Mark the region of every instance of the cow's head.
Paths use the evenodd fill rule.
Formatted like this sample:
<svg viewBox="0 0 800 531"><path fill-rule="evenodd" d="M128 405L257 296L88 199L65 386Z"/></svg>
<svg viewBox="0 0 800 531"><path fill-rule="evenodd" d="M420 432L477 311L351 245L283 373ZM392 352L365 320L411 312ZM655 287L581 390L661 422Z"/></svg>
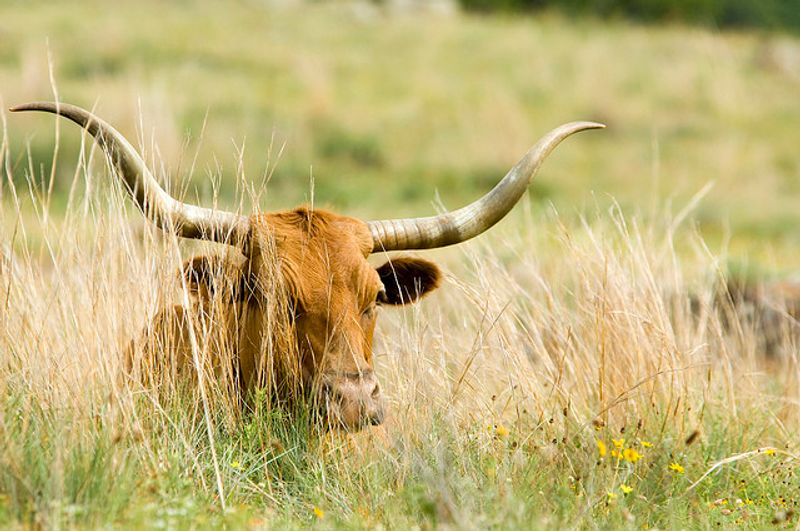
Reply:
<svg viewBox="0 0 800 531"><path fill-rule="evenodd" d="M437 248L462 242L485 231L505 216L522 196L543 159L565 138L578 131L604 127L592 122L575 122L559 127L540 140L490 192L477 201L456 211L424 218L364 221L327 212L302 208L291 211L243 216L236 213L207 209L177 201L159 186L140 156L120 133L90 112L71 105L41 102L15 107L12 111L38 110L62 115L84 127L107 153L144 214L163 229L182 237L204 239L239 246L245 259L239 267L239 297L256 309L266 293L260 288L269 283L277 269L290 299L286 309L291 316L303 379L319 392L330 423L353 429L382 422L384 414L381 391L372 363L372 342L378 306L412 303L439 285L441 273L434 263L411 257L394 258L376 269L367 262L369 254L393 251ZM213 258L201 257L188 263L185 271L191 287L198 292L213 290Z"/></svg>
<svg viewBox="0 0 800 531"><path fill-rule="evenodd" d="M228 259L218 256L200 256L185 262L184 273L190 290L207 300L226 287L216 288L215 282L230 283L232 274L236 279L221 297L232 297L256 313L270 302L264 299L275 296L275 273L279 274L291 317L292 331L298 354L303 387L319 392L319 402L331 423L353 428L368 424L380 424L384 416L381 389L372 363L372 341L379 307L403 305L414 302L437 287L440 281L440 271L434 263L413 257L396 257L376 269L366 260L372 252L372 238L367 224L360 220L326 211L300 208L290 211L255 215L250 218L249 246L244 259L233 264L220 262Z"/></svg>

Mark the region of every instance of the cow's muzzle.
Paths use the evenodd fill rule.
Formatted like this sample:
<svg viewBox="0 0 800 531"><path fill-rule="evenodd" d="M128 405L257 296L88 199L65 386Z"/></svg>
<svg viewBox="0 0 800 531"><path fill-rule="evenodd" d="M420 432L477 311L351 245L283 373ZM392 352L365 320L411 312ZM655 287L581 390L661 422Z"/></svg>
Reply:
<svg viewBox="0 0 800 531"><path fill-rule="evenodd" d="M325 373L322 378L322 401L327 421L332 427L340 427L350 430L355 431L371 425L378 425L383 422L385 414L380 386L372 370L351 373Z"/></svg>

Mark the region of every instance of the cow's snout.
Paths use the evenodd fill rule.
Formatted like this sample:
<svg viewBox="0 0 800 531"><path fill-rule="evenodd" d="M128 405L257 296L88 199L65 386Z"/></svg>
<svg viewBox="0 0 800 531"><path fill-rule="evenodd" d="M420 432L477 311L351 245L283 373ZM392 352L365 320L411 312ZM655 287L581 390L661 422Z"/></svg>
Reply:
<svg viewBox="0 0 800 531"><path fill-rule="evenodd" d="M380 425L385 417L381 388L372 370L357 373L336 373L326 374L323 378L323 401L328 419L330 424L352 430L358 430L370 425Z"/></svg>

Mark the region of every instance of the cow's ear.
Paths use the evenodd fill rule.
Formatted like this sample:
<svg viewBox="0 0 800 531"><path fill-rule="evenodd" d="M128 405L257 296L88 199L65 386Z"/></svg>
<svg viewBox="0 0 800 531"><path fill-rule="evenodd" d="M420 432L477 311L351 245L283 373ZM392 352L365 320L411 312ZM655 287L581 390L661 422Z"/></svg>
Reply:
<svg viewBox="0 0 800 531"><path fill-rule="evenodd" d="M252 289L248 284L249 275L244 275L241 266L230 262L224 256L196 256L184 262L180 274L184 277L188 289L192 294L201 298L211 298L219 293L232 300L246 300Z"/></svg>
<svg viewBox="0 0 800 531"><path fill-rule="evenodd" d="M438 266L434 263L426 260L409 257L397 257L379 267L377 270L385 290L379 297L378 302L383 304L400 305L415 302L420 298L438 287L440 283L442 275Z"/></svg>

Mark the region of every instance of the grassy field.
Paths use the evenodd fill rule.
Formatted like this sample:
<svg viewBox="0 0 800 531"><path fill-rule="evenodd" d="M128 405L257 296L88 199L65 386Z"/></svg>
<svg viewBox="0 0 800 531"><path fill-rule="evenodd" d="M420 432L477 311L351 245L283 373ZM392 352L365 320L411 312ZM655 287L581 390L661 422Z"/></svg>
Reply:
<svg viewBox="0 0 800 531"><path fill-rule="evenodd" d="M794 526L800 485L797 473L800 383L795 336L786 334L782 356L764 357L756 329L731 324L711 310L714 283L732 262L771 272L791 271L800 261L798 215L800 41L770 35L713 33L677 27L655 29L583 20L387 14L365 3L268 8L257 2L122 3L28 1L0 5L0 97L4 105L54 97L95 109L139 144L170 187L209 205L218 179L224 206L255 195L262 210L313 202L365 217L415 215L458 206L489 188L543 132L574 118L604 121L610 128L569 139L548 161L524 203L492 233L457 248L429 253L447 270L446 285L419 306L381 314L375 356L390 411L386 425L355 435L321 434L304 415L268 407L265 397L247 414L230 408L224 382L210 382L211 412L206 419L192 393L158 397L119 386L122 351L160 306L177 299L176 267L197 245L174 242L146 224L75 127L44 115L3 115L0 249L0 527L86 527L413 528L684 528Z"/></svg>

